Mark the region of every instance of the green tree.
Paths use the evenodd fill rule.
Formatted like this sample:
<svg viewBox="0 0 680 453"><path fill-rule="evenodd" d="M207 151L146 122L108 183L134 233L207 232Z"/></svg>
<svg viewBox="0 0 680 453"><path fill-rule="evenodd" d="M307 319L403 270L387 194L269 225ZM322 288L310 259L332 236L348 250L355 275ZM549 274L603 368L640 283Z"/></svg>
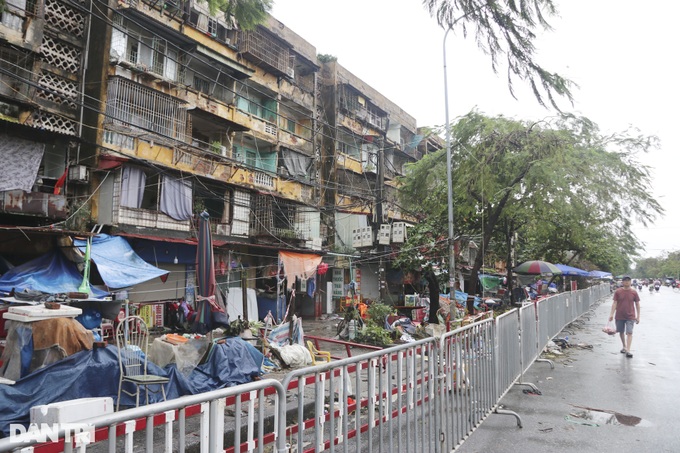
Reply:
<svg viewBox="0 0 680 453"><path fill-rule="evenodd" d="M274 3L274 0L207 0L211 14L214 15L222 11L227 17L231 16L235 18L241 29L246 30L252 30L259 24L264 22Z"/></svg>
<svg viewBox="0 0 680 453"><path fill-rule="evenodd" d="M554 95L563 96L572 101L571 87L574 83L541 67L535 60L535 41L537 29L551 30L547 17L557 15L555 4L552 0L514 1L516 0L423 0L423 5L444 29L461 32L464 37L472 34L479 47L490 56L494 72L498 72L502 61L507 65L508 83L511 93L514 97L513 80L518 79L529 84L538 102L542 105L546 106L546 98L553 107L559 110Z"/></svg>
<svg viewBox="0 0 680 453"><path fill-rule="evenodd" d="M656 139L628 131L604 137L596 125L585 118L566 115L535 123L522 122L501 116L490 118L474 111L459 119L452 127L453 183L456 236L481 236L480 250L487 251L492 241L497 255L509 256L510 238L517 236L521 239L516 245L518 259L556 257L575 252L609 266L626 267L639 244L631 229L634 220L646 224L663 210L651 196L649 169L636 160L638 153L656 146ZM409 240L400 263L408 268L429 267L436 269L447 269L443 246L447 237L446 156L443 150L427 156L409 167L408 176L402 179L400 193L403 204L421 216L422 220L409 231ZM470 288L476 288L477 271L483 266L484 254L479 253L471 271Z"/></svg>

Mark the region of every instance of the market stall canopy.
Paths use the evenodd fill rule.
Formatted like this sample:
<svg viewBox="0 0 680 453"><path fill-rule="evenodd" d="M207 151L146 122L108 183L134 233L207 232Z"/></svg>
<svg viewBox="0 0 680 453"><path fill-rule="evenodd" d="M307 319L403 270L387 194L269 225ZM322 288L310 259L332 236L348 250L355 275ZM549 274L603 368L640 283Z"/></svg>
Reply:
<svg viewBox="0 0 680 453"><path fill-rule="evenodd" d="M169 273L150 264L141 259L123 237L100 234L92 238L91 259L95 263L104 283L110 288L127 288L145 282ZM87 246L87 240L74 239L74 244L85 254Z"/></svg>
<svg viewBox="0 0 680 453"><path fill-rule="evenodd" d="M612 274L611 273L597 270L594 270L589 272L589 276L595 278L608 279L612 278Z"/></svg>
<svg viewBox="0 0 680 453"><path fill-rule="evenodd" d="M57 250L52 250L44 255L28 262L13 268L0 277L0 291L10 292L13 288L16 292L22 292L26 290L33 290L51 294L58 294L72 292L77 292L83 280L83 276L79 272L75 263L71 262ZM91 286L90 297L100 298L109 294Z"/></svg>
<svg viewBox="0 0 680 453"><path fill-rule="evenodd" d="M589 272L585 270L566 265L560 264L556 264L554 265L562 271L562 275L569 276L589 276Z"/></svg>
<svg viewBox="0 0 680 453"><path fill-rule="evenodd" d="M561 270L553 264L545 261L539 260L531 260L523 263L514 268L513 271L518 274L531 275L558 275L563 274Z"/></svg>
<svg viewBox="0 0 680 453"><path fill-rule="evenodd" d="M284 274L287 279L289 289L294 287L296 277L303 278L310 278L315 275L317 268L321 262L322 256L310 254L284 251L279 251L279 257L280 261L283 265Z"/></svg>

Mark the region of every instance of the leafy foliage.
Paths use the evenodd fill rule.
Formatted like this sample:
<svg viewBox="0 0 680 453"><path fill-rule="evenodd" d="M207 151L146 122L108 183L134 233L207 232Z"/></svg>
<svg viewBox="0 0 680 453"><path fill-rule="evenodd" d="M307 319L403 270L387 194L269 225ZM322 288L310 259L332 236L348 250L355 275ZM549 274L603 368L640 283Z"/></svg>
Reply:
<svg viewBox="0 0 680 453"><path fill-rule="evenodd" d="M512 0L423 0L423 4L443 28L461 32L465 38L472 33L478 46L491 57L493 71L498 73L501 60L507 64L508 84L511 93L514 97L513 79L519 79L529 84L538 102L545 106L547 101L559 111L554 95L563 96L572 102L572 95L570 89L572 82L543 68L535 62L535 50L534 41L537 29L551 30L547 17L558 14L553 0L516 1Z"/></svg>
<svg viewBox="0 0 680 453"><path fill-rule="evenodd" d="M657 138L644 136L633 130L606 136L601 134L596 124L586 118L567 115L532 123L509 119L502 116L491 118L474 111L461 118L452 126L453 206L457 237L481 237L481 250L471 272L474 281L491 245L496 256L510 256L511 241L516 235L519 240L515 245L518 261L526 259L554 259L565 262L575 257L596 264L600 269L626 270L640 245L631 228L634 220L646 224L664 211L651 195L649 169L637 160L638 154L656 146ZM401 203L421 216L421 221L409 231L409 239L398 263L409 269L447 269L446 245L447 231L447 197L445 151L440 150L411 165L408 176L401 180Z"/></svg>
<svg viewBox="0 0 680 453"><path fill-rule="evenodd" d="M641 278L647 277L652 278L671 277L680 278L680 251L674 251L658 257L645 258L637 261L635 270L631 272L634 275Z"/></svg>
<svg viewBox="0 0 680 453"><path fill-rule="evenodd" d="M364 328L357 332L356 339L357 342L363 344L367 344L379 346L387 346L393 343L390 332L381 327L380 327L375 324L369 323L364 326Z"/></svg>
<svg viewBox="0 0 680 453"><path fill-rule="evenodd" d="M337 57L333 55L329 54L317 54L317 59L320 63L324 63L337 61Z"/></svg>
<svg viewBox="0 0 680 453"><path fill-rule="evenodd" d="M214 15L219 12L223 12L227 17L232 16L237 20L240 29L247 30L252 30L265 21L269 12L274 4L274 0L207 0L211 15Z"/></svg>
<svg viewBox="0 0 680 453"><path fill-rule="evenodd" d="M368 324L374 324L381 327L383 326L385 318L390 314L394 313L394 308L390 306L380 302L376 302L371 304L368 308L368 313L369 317L367 323Z"/></svg>

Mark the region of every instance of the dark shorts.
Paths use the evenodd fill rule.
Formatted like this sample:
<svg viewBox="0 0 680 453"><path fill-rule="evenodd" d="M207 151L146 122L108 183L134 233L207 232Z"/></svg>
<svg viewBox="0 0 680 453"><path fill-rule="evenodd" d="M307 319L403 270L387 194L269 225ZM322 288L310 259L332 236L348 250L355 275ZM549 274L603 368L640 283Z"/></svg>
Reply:
<svg viewBox="0 0 680 453"><path fill-rule="evenodd" d="M616 332L620 333L624 333L632 335L635 323L635 320L616 320Z"/></svg>

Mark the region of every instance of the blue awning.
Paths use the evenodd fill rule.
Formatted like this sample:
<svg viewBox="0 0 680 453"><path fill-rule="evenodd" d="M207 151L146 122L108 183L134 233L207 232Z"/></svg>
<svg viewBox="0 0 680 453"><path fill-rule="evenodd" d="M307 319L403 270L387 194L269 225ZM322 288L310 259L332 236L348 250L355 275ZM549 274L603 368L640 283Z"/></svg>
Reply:
<svg viewBox="0 0 680 453"><path fill-rule="evenodd" d="M559 268L562 272L562 275L569 276L589 276L589 272L585 270L566 265L560 264L556 264L555 266Z"/></svg>
<svg viewBox="0 0 680 453"><path fill-rule="evenodd" d="M597 270L594 270L589 272L589 276L591 277L604 279L608 279L612 278L612 274L610 272L606 272Z"/></svg>
<svg viewBox="0 0 680 453"><path fill-rule="evenodd" d="M13 268L0 277L0 291L10 292L13 288L17 293L26 290L35 290L50 294L56 294L72 292L77 292L82 282L83 277L78 270L76 264L70 261L58 250L52 250L45 255ZM91 286L91 296L96 298L105 297L107 293Z"/></svg>
<svg viewBox="0 0 680 453"><path fill-rule="evenodd" d="M92 238L91 258L104 282L109 288L126 288L145 282L169 273L146 262L137 255L126 240L122 237L100 234ZM74 244L84 253L87 245L86 240L74 239Z"/></svg>

